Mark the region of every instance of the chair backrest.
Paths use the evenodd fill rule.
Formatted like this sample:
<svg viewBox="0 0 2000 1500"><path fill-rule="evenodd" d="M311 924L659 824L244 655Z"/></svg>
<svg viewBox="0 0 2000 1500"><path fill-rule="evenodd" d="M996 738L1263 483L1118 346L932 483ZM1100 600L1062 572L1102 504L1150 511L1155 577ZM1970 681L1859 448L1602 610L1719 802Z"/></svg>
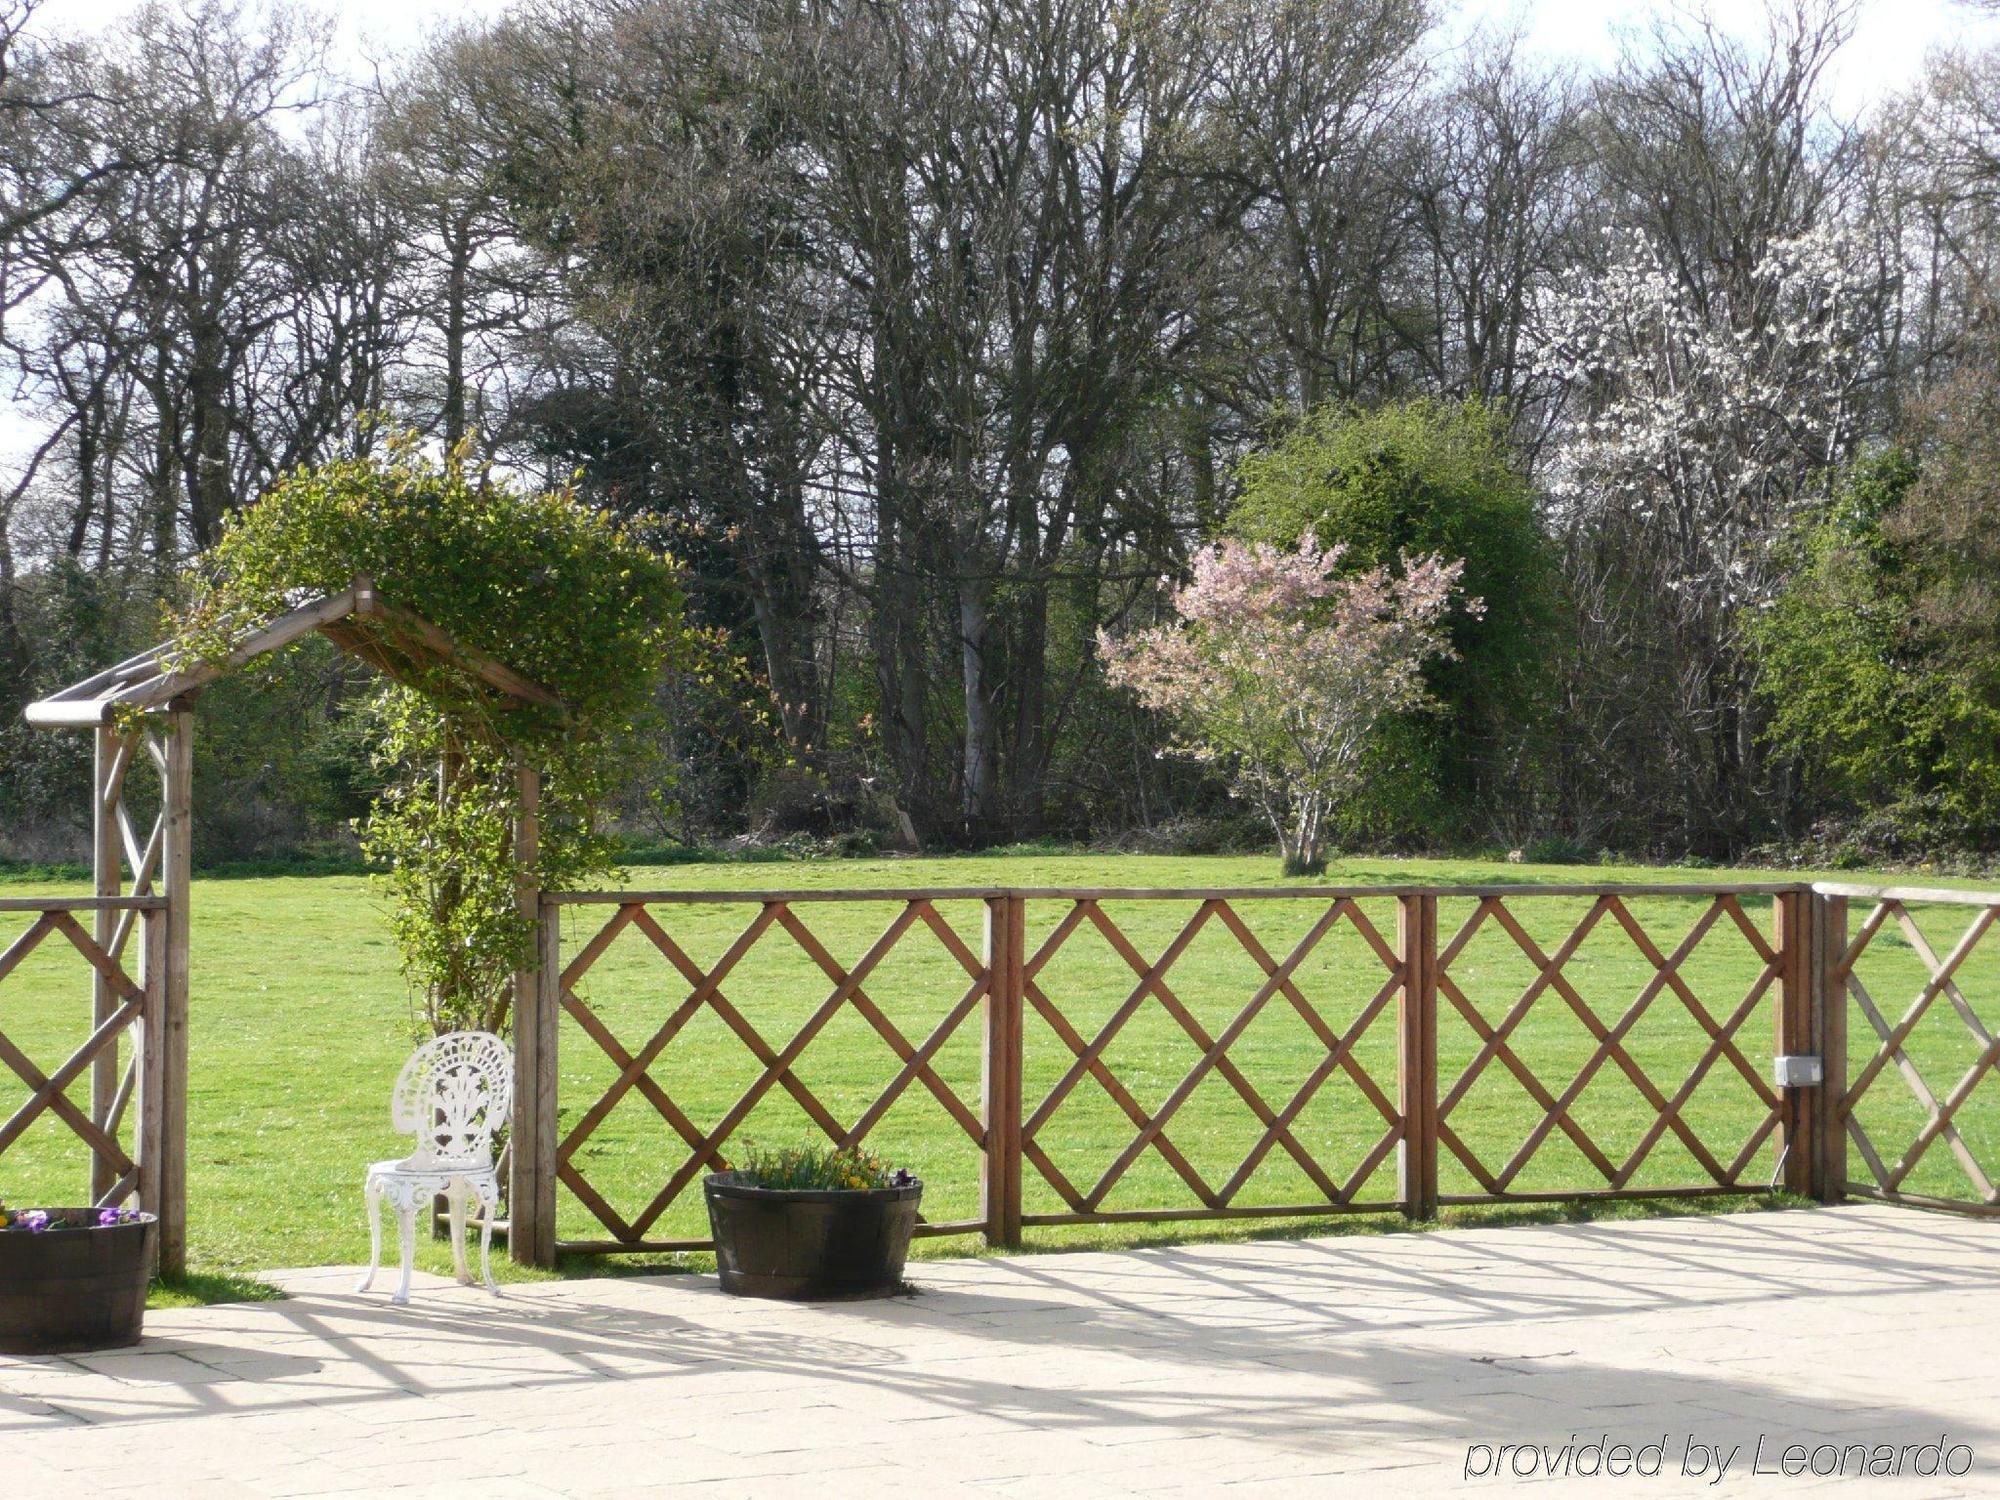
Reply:
<svg viewBox="0 0 2000 1500"><path fill-rule="evenodd" d="M392 1101L392 1124L397 1131L418 1138L412 1162L491 1166L493 1137L509 1117L512 1094L512 1058L504 1040L486 1032L456 1032L435 1038L419 1047L405 1064L397 1080Z"/></svg>

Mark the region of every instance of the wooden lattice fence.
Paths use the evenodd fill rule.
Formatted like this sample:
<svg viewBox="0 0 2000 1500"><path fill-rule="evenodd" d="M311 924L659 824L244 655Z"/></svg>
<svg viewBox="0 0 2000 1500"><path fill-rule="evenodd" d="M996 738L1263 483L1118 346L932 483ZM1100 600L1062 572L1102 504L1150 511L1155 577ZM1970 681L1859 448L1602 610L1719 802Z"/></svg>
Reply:
<svg viewBox="0 0 2000 1500"><path fill-rule="evenodd" d="M1820 1046L1814 956L1829 899L1795 883L1399 889L770 891L571 894L543 900L544 984L563 1017L547 1085L565 1251L690 1249L706 1244L698 1182L745 1139L799 1131L914 1156L939 1185L924 1234L976 1232L1009 1245L1034 1226L1383 1211L1429 1216L1441 1204L1818 1189L1826 1152L1812 1143L1822 1090L1773 1073L1773 1057L1807 1058ZM1948 1141L1966 1088L1938 1102ZM930 967L892 973L917 948ZM898 1122L921 1110L931 1134Z"/></svg>
<svg viewBox="0 0 2000 1500"><path fill-rule="evenodd" d="M555 1176L610 1234L609 1240L568 1242L564 1249L684 1248L701 1241L652 1235L655 1224L704 1172L721 1164L723 1148L765 1096L780 1088L821 1133L843 1144L859 1143L911 1087L920 1085L982 1152L987 1134L980 1108L939 1076L931 1060L968 1022L992 989L988 967L939 913L936 901L918 895L903 901L883 932L850 968L840 965L794 908L803 898L761 900L755 916L711 966L698 965L640 901L623 902L565 966L555 988L563 1014L616 1070L607 1087L556 1134ZM671 1130L683 1149L649 1199L627 1218L590 1180L581 1157L627 1096L641 1098ZM639 1046L630 1049L579 991L584 978L627 932L644 941L688 987ZM726 985L739 963L775 928L808 958L830 987L787 1039L775 1044L730 996ZM698 1015L716 1019L756 1065L756 1077L705 1130L651 1070ZM800 1076L799 1065L829 1022L844 1011L860 1016L888 1048L898 1063L871 1103L845 1125ZM914 932L930 937L963 971L968 983L921 1042L913 1042L868 994L869 977ZM980 1222L927 1223L925 1233L960 1232L981 1227ZM551 930L561 908L553 902L546 909Z"/></svg>
<svg viewBox="0 0 2000 1500"><path fill-rule="evenodd" d="M172 1168L172 1090L166 1069L170 1057L165 979L166 901L154 895L99 898L0 898L0 918L12 936L0 953L0 1061L13 1077L6 1094L16 1100L0 1127L0 1157L17 1146L32 1128L61 1133L78 1159L67 1201L106 1207L131 1204L172 1215L161 1174ZM127 961L125 937L138 924L138 974ZM107 944L85 927L82 919L94 917L116 935ZM87 1106L72 1101L69 1090L87 1081L93 1084ZM59 1159L60 1149L43 1148L44 1159ZM37 953L41 963L23 972Z"/></svg>
<svg viewBox="0 0 2000 1500"><path fill-rule="evenodd" d="M1436 1139L1477 1183L1477 1191L1447 1196L1447 1202L1468 1203L1523 1197L1627 1196L1654 1149L1671 1133L1704 1176L1648 1191L1674 1193L1757 1190L1770 1186L1770 1172L1759 1178L1750 1170L1765 1145L1784 1124L1784 1101L1770 1080L1768 1053L1761 1069L1746 1056L1738 1039L1759 1008L1776 1008L1774 990L1782 989L1787 969L1782 954L1743 910L1741 891L1710 892L1699 915L1671 953L1665 953L1629 909L1632 892L1602 891L1552 952L1543 950L1507 905L1523 896L1486 895L1435 958L1434 988L1478 1038L1479 1047L1461 1073L1442 1085L1434 1106ZM1542 1114L1504 1163L1488 1163L1453 1129L1452 1117L1484 1073L1496 1062L1514 1077ZM1608 920L1653 971L1636 994L1611 1021L1590 1005L1564 972L1581 945ZM1535 977L1495 1025L1454 978L1452 968L1478 933L1490 923L1532 963ZM1535 1008L1559 1003L1581 1023L1595 1047L1558 1092L1510 1043ZM1574 1118L1573 1108L1608 1064L1624 1077L1652 1114L1638 1138L1616 1157ZM1704 1049L1683 1076L1662 1085L1636 1060L1624 1042L1655 1006L1664 1002L1699 1031ZM1710 1141L1686 1117L1687 1105L1718 1063L1725 1062L1740 1078L1752 1104L1741 1143ZM1682 967L1725 921L1752 953L1757 967L1745 990L1702 998L1683 976ZM1544 1145L1558 1131L1603 1181L1599 1187L1523 1193L1514 1186ZM1794 893L1776 893L1779 928Z"/></svg>
<svg viewBox="0 0 2000 1500"><path fill-rule="evenodd" d="M542 897L539 982L526 988L516 1139L545 1139L548 1197L514 1199L516 1254L695 1248L706 1243L698 1182L749 1138L790 1139L802 1130L916 1161L932 1186L924 1234L979 1233L1009 1245L1037 1226L1347 1213L1542 1199L1791 1191L2000 1213L2000 894L1833 884L1304 890L987 890L604 893ZM0 1163L28 1135L66 1137L78 1154L78 1199L157 1206L181 1238L187 1020L169 957L175 903L147 889L159 836L136 838L114 794L102 803L138 889L99 897L0 900L0 1060L14 1097L0 1120ZM132 751L107 741L104 767L120 772Z"/></svg>
<svg viewBox="0 0 2000 1500"><path fill-rule="evenodd" d="M1827 1066L1822 1174L1829 1196L1848 1194L1979 1213L2000 1213L2000 943L1990 936L2000 912L2000 894L1944 890L1826 885L1815 888L1823 905L1822 968ZM1850 934L1852 916L1866 913ZM1857 1156L1867 1175L1853 1171Z"/></svg>

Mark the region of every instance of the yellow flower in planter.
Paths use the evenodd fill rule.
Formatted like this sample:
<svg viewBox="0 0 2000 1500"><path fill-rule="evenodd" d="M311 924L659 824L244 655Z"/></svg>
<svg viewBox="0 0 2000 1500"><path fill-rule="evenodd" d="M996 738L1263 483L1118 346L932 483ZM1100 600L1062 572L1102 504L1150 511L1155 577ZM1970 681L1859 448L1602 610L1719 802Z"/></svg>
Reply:
<svg viewBox="0 0 2000 1500"><path fill-rule="evenodd" d="M880 1156L867 1155L850 1148L807 1145L771 1150L750 1146L737 1156L737 1170L754 1186L769 1189L811 1189L866 1190L905 1185L915 1179L887 1168Z"/></svg>

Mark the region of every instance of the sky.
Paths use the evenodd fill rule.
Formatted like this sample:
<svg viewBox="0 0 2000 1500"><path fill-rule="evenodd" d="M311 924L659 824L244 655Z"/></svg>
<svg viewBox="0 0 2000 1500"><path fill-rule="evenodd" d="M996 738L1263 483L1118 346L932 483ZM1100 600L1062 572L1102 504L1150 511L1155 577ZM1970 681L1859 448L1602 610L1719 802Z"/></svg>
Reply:
<svg viewBox="0 0 2000 1500"><path fill-rule="evenodd" d="M1832 80L1835 104L1843 111L1864 108L1916 78L1927 50L1962 39L1974 43L2000 43L2000 17L1972 12L1953 0L1863 0L1856 33ZM1521 24L1529 48L1547 55L1602 65L1616 56L1618 28L1643 23L1672 0L1456 0L1457 24ZM453 17L497 13L505 0L326 0L313 8L338 14L336 49L354 64L384 58L421 40L429 28ZM69 28L92 29L111 24L134 8L138 0L44 0L43 20ZM1751 0L1711 0L1711 10L1725 21L1738 16L1751 24L1762 8Z"/></svg>
<svg viewBox="0 0 2000 1500"><path fill-rule="evenodd" d="M430 28L453 18L497 13L506 8L502 0L306 0L304 9L337 15L336 47L343 57L360 63L371 57L385 57L419 42ZM38 20L66 29L95 30L113 23L136 8L141 0L42 0Z"/></svg>
<svg viewBox="0 0 2000 1500"><path fill-rule="evenodd" d="M2000 44L2000 17L1971 10L1953 0L1862 0L1854 36L1837 62L1829 82L1833 105L1842 114L1862 111L1908 86L1919 76L1927 52L1957 43L1975 46ZM1654 15L1671 11L1671 5L1640 0L1460 0L1458 25L1482 22L1504 27L1519 24L1531 51L1603 67L1617 57L1619 31L1644 25ZM1726 25L1757 29L1763 8L1753 0L1712 0L1710 12Z"/></svg>

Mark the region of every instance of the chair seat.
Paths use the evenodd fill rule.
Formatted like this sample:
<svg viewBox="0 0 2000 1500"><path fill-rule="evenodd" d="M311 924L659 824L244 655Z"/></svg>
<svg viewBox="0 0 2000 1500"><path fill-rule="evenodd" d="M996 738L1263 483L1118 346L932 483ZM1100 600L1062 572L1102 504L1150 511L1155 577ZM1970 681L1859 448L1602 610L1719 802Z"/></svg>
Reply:
<svg viewBox="0 0 2000 1500"><path fill-rule="evenodd" d="M418 1175L464 1177L468 1178L495 1174L494 1164L488 1159L458 1161L420 1158L415 1156L370 1163L367 1175Z"/></svg>
<svg viewBox="0 0 2000 1500"><path fill-rule="evenodd" d="M461 1183L478 1198L482 1207L497 1206L500 1191L497 1171L493 1166L480 1164L412 1163L408 1158L372 1163L366 1173L366 1183L378 1191L395 1209L414 1208Z"/></svg>

